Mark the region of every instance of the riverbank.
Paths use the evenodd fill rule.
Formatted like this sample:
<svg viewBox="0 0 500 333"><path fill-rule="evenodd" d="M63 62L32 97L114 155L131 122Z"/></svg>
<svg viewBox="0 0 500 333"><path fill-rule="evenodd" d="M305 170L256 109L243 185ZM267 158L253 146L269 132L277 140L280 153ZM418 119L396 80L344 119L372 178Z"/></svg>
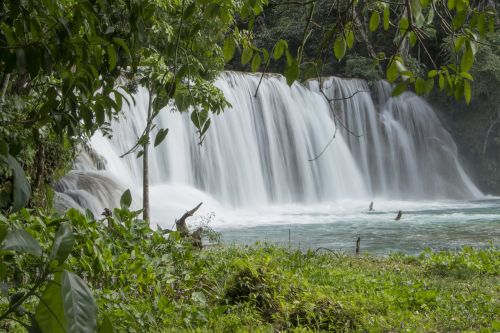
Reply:
<svg viewBox="0 0 500 333"><path fill-rule="evenodd" d="M126 209L114 209L115 218L109 216L97 221L74 210L61 217L26 211L4 218L3 231L24 228L30 243L39 242L42 257L33 257L33 246L4 247L0 252L5 270L2 274L7 297L0 298L0 313L10 313L12 297L34 291L53 305L50 313L43 312L37 296L25 298L18 317L5 316L0 323L0 331L25 332L17 323L30 324L31 313L38 321L42 314L54 325L48 332L64 332L60 323L69 318L64 297L64 309L57 300L66 289L57 284L59 273L39 276L40 267L50 267L55 272L66 270L81 277L95 301L78 294L71 294L79 305L77 316L84 318L96 304L98 309L95 320L101 332L317 332L496 332L500 330L500 250L492 245L481 249L467 247L455 252L438 252L426 251L416 256L393 254L388 256L352 255L328 250L302 251L272 245L226 246L198 249L185 242L178 233L151 229L148 224L137 218L138 212L130 212ZM51 258L58 253L50 249L65 243L65 256L70 255L60 267ZM9 249L30 251L14 255L5 251ZM53 236L57 228L56 241Z"/></svg>
<svg viewBox="0 0 500 333"><path fill-rule="evenodd" d="M258 332L293 331L299 332L310 331L439 332L465 331L490 332L499 331L500 291L500 253L497 249L475 250L467 247L458 253L443 252L437 253L425 252L418 256L392 255L388 257L354 256L332 253L289 251L283 248L264 246L232 247L211 249L203 252L200 259L205 270L198 281L199 287L181 307L181 311L166 311L161 317L170 332L184 326L186 330L224 332L247 331Z"/></svg>

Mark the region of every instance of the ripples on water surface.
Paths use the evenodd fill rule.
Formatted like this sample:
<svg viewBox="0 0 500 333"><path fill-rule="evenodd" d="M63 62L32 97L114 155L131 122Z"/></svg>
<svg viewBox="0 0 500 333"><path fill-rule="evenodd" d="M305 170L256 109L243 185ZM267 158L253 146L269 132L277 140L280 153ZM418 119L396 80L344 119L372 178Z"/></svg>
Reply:
<svg viewBox="0 0 500 333"><path fill-rule="evenodd" d="M354 252L356 238L361 236L361 247L362 251L378 254L386 254L397 251L414 254L428 247L435 250L448 249L458 249L464 245L479 246L500 245L500 198L493 198L485 200L462 202L445 201L439 202L428 202L374 201L374 212L368 212L369 202L343 201L321 206L285 206L271 207L249 211L235 211L224 216L219 216L213 223L213 227L222 233L224 243L252 244L258 241L288 246L290 233L290 245L295 248L314 249L321 247L349 252ZM398 210L403 210L403 218L399 221L394 220Z"/></svg>

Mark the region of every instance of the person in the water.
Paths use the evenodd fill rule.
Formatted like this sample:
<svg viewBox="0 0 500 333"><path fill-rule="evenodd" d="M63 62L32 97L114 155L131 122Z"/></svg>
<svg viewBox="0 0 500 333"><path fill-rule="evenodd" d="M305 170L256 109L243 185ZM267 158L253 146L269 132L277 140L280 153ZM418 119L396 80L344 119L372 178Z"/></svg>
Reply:
<svg viewBox="0 0 500 333"><path fill-rule="evenodd" d="M395 219L397 221L399 221L401 219L403 212L400 210L399 210L397 215Z"/></svg>

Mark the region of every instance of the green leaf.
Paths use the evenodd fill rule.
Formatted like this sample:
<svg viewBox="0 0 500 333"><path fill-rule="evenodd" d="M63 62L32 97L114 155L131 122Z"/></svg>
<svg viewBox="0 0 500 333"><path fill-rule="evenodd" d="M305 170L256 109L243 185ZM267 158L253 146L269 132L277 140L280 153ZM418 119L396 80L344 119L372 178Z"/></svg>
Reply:
<svg viewBox="0 0 500 333"><path fill-rule="evenodd" d="M131 193L129 189L127 189L122 195L120 199L120 205L122 209L129 208L132 202L132 198Z"/></svg>
<svg viewBox="0 0 500 333"><path fill-rule="evenodd" d="M348 48L351 50L354 44L355 38L354 32L351 30L349 30L346 35L346 43Z"/></svg>
<svg viewBox="0 0 500 333"><path fill-rule="evenodd" d="M470 81L473 81L473 76L469 73L465 72L461 72L459 75L464 78Z"/></svg>
<svg viewBox="0 0 500 333"><path fill-rule="evenodd" d="M401 94L407 90L407 83L405 82L401 82L403 83L400 83L393 89L392 94L393 97L401 95Z"/></svg>
<svg viewBox="0 0 500 333"><path fill-rule="evenodd" d="M207 119L204 124L202 130L200 132L200 136L204 136L208 129L209 129L211 122L211 120L209 119Z"/></svg>
<svg viewBox="0 0 500 333"><path fill-rule="evenodd" d="M257 71L260 69L261 62L261 58L260 54L256 53L253 58L251 65L251 68L252 72L256 72Z"/></svg>
<svg viewBox="0 0 500 333"><path fill-rule="evenodd" d="M56 234L49 258L51 260L57 260L60 265L65 261L71 252L75 242L75 238L71 226L68 222L61 222Z"/></svg>
<svg viewBox="0 0 500 333"><path fill-rule="evenodd" d="M117 56L116 52L114 48L110 43L107 47L107 51L109 64L109 70L111 71L116 67L117 61Z"/></svg>
<svg viewBox="0 0 500 333"><path fill-rule="evenodd" d="M0 248L1 250L10 251L14 251L24 253L29 253L34 255L41 256L42 254L42 249L39 244L37 240L32 237L29 233L22 229L16 229L18 230L9 231L5 237L2 244Z"/></svg>
<svg viewBox="0 0 500 333"><path fill-rule="evenodd" d="M464 96L464 86L461 84L455 84L453 93L455 98L457 101L462 99Z"/></svg>
<svg viewBox="0 0 500 333"><path fill-rule="evenodd" d="M429 25L431 25L433 23L434 17L434 9L431 7L429 10L428 15L426 20L426 24Z"/></svg>
<svg viewBox="0 0 500 333"><path fill-rule="evenodd" d="M380 22L380 13L377 11L373 11L369 22L369 27L370 31L374 31L377 30L378 27Z"/></svg>
<svg viewBox="0 0 500 333"><path fill-rule="evenodd" d="M335 41L334 44L334 52L335 56L338 60L339 62L344 57L346 50L346 41L343 36L338 36Z"/></svg>
<svg viewBox="0 0 500 333"><path fill-rule="evenodd" d="M389 6L385 6L384 8L383 15L383 27L386 32L389 28L390 24L390 11Z"/></svg>
<svg viewBox="0 0 500 333"><path fill-rule="evenodd" d="M462 48L466 40L466 37L464 36L460 36L456 38L454 42L454 47L456 52L459 52Z"/></svg>
<svg viewBox="0 0 500 333"><path fill-rule="evenodd" d="M37 324L43 333L64 333L68 332L63 306L61 288L59 276L60 274L56 278L56 282L52 281L46 288L43 293L36 309L35 318Z"/></svg>
<svg viewBox="0 0 500 333"><path fill-rule="evenodd" d="M200 111L196 111L196 110L191 113L191 120L192 122L199 131L202 131L204 125L208 118L208 111L204 110Z"/></svg>
<svg viewBox="0 0 500 333"><path fill-rule="evenodd" d="M114 333L113 325L112 324L108 316L104 315L104 317L102 323L101 323L99 328L98 333Z"/></svg>
<svg viewBox="0 0 500 333"><path fill-rule="evenodd" d="M273 56L275 60L279 60L282 56L285 51L288 47L287 42L281 39L276 43L276 44L273 51Z"/></svg>
<svg viewBox="0 0 500 333"><path fill-rule="evenodd" d="M432 71L431 69L428 73L428 78L432 78L436 76L438 73L438 71L434 69Z"/></svg>
<svg viewBox="0 0 500 333"><path fill-rule="evenodd" d="M471 90L471 86L470 81L464 80L464 97L467 104L470 104L471 100L472 93Z"/></svg>
<svg viewBox="0 0 500 333"><path fill-rule="evenodd" d="M386 71L386 77L389 83L395 82L398 77L399 73L396 61L397 60L393 59L390 64Z"/></svg>
<svg viewBox="0 0 500 333"><path fill-rule="evenodd" d="M224 40L223 49L223 55L226 62L229 62L234 56L236 45L234 38L230 37L228 37Z"/></svg>
<svg viewBox="0 0 500 333"><path fill-rule="evenodd" d="M453 26L454 30L458 30L464 23L466 19L467 15L467 10L462 10L455 15L452 21Z"/></svg>
<svg viewBox="0 0 500 333"><path fill-rule="evenodd" d="M27 179L22 167L12 155L5 156L0 154L0 161L6 164L12 170L13 176L13 196L12 209L14 212L19 210L27 204L31 195L31 190L30 185Z"/></svg>
<svg viewBox="0 0 500 333"><path fill-rule="evenodd" d="M244 46L244 47L241 58L241 64L244 65L248 63L251 59L253 55L253 49L247 46Z"/></svg>
<svg viewBox="0 0 500 333"><path fill-rule="evenodd" d="M416 42L417 44L418 39L416 34L414 33L416 32L411 31L409 34L409 39L410 45L411 47L415 46Z"/></svg>
<svg viewBox="0 0 500 333"><path fill-rule="evenodd" d="M287 82L287 83L290 87L297 78L298 78L299 74L299 64L297 60L293 59L291 64L289 65L287 64L284 72Z"/></svg>
<svg viewBox="0 0 500 333"><path fill-rule="evenodd" d="M155 138L154 145L154 147L158 146L165 138L166 137L168 133L168 129L159 129L159 130Z"/></svg>
<svg viewBox="0 0 500 333"><path fill-rule="evenodd" d="M399 27L402 33L403 33L407 30L409 26L409 22L407 17L402 17L399 22Z"/></svg>
<svg viewBox="0 0 500 333"><path fill-rule="evenodd" d="M471 68L473 64L474 60L474 57L472 49L473 48L467 47L465 51L462 56L460 65L461 67L461 72L468 72Z"/></svg>
<svg viewBox="0 0 500 333"><path fill-rule="evenodd" d="M445 80L444 75L440 74L439 75L439 79L438 81L439 85L439 89L442 90L445 88Z"/></svg>
<svg viewBox="0 0 500 333"><path fill-rule="evenodd" d="M421 78L420 77L416 79L415 86L415 90L417 94L421 95L425 93L425 89L426 89L425 85L425 81Z"/></svg>
<svg viewBox="0 0 500 333"><path fill-rule="evenodd" d="M68 327L68 332L77 333L95 333L97 326L97 306L91 291L83 280L78 276L72 272L64 271L62 275L61 288L65 316Z"/></svg>
<svg viewBox="0 0 500 333"><path fill-rule="evenodd" d="M486 17L485 13L481 13L478 15L477 22L477 28L481 36L482 37L484 38L487 29L486 22Z"/></svg>
<svg viewBox="0 0 500 333"><path fill-rule="evenodd" d="M434 84L434 79L432 78L430 78L425 81L425 93L428 94L433 90Z"/></svg>
<svg viewBox="0 0 500 333"><path fill-rule="evenodd" d="M448 0L447 5L449 10L453 10L455 8L456 4L456 0Z"/></svg>

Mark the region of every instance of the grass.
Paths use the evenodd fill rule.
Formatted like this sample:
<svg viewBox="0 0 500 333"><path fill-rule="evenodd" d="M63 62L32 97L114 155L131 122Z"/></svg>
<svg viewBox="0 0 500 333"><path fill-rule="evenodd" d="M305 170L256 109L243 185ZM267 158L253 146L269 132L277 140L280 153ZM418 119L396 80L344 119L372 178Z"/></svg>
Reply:
<svg viewBox="0 0 500 333"><path fill-rule="evenodd" d="M271 246L255 246L251 247L226 247L207 250L202 253L200 259L204 268L197 288L190 298L179 303L181 310L167 311L163 317L162 331L178 331L215 332L274 332L278 331L309 332L321 331L330 332L500 332L499 272L500 268L500 252L494 248L482 250L466 248L457 253L444 252L438 253L425 252L419 256L393 255L385 257L335 255L331 253L298 252Z"/></svg>

